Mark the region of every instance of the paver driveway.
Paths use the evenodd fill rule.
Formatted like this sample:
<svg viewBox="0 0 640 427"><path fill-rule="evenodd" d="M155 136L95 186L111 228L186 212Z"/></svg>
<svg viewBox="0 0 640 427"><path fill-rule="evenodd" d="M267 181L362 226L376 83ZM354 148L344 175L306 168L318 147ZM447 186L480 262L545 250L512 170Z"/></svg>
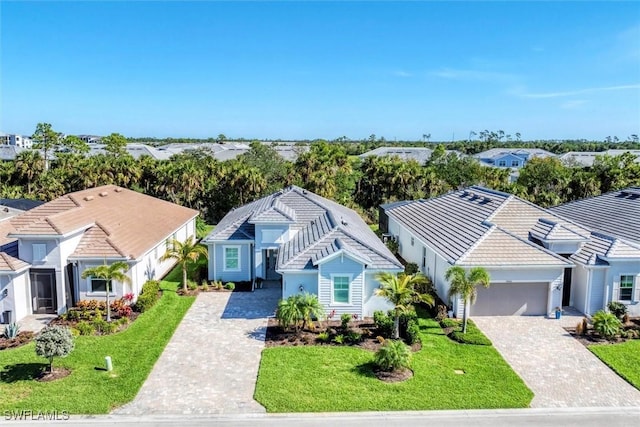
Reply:
<svg viewBox="0 0 640 427"><path fill-rule="evenodd" d="M640 406L640 392L617 375L581 344L569 335L561 326L561 321L540 317L516 316L502 317L474 317L474 321L493 343L495 347L535 394L530 407L594 407L617 406ZM575 318L572 325L576 325L579 318Z"/></svg>
<svg viewBox="0 0 640 427"><path fill-rule="evenodd" d="M281 293L280 289L261 289L252 293L238 292L229 293L223 292L201 293L187 313L134 400L113 412L117 414L137 415L144 414L221 414L264 413L265 409L253 399L260 358L264 343L268 317L273 315Z"/></svg>

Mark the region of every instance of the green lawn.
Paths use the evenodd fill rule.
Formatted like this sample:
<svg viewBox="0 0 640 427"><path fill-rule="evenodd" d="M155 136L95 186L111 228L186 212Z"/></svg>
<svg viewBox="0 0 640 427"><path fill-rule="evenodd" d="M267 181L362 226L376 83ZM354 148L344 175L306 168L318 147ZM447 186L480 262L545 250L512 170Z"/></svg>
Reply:
<svg viewBox="0 0 640 427"><path fill-rule="evenodd" d="M186 312L193 302L195 297L179 297L175 292L180 276L180 269L176 269L162 282L163 296L153 308L139 317L126 331L109 336L93 337L80 336L76 338L76 348L68 358L55 358L54 367L65 367L72 370L71 375L63 379L46 383L37 382L31 378L45 366L45 359L35 356L34 343L15 349L0 351L0 412L7 410L65 410L72 414L94 414L105 413L133 399ZM99 369L105 366L104 356L112 356L114 371L108 372Z"/></svg>
<svg viewBox="0 0 640 427"><path fill-rule="evenodd" d="M640 341L636 340L630 340L624 343L607 345L592 345L587 348L591 351L606 364L635 387L640 389Z"/></svg>
<svg viewBox="0 0 640 427"><path fill-rule="evenodd" d="M270 412L370 411L389 410L467 409L480 408L515 408L528 407L533 394L492 346L480 346L456 343L445 336L437 323L431 319L420 319L423 348L413 356L412 367L415 377L402 383L383 383L373 376L370 363L374 353L352 347L318 346L290 347L274 347L263 350L255 397ZM453 370L464 370L465 374L456 374Z"/></svg>

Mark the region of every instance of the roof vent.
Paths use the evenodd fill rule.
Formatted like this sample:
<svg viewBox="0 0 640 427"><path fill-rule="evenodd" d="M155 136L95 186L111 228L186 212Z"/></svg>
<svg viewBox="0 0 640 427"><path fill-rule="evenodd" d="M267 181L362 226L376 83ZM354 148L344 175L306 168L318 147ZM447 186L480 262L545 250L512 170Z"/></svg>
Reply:
<svg viewBox="0 0 640 427"><path fill-rule="evenodd" d="M9 212L9 208L8 207L4 207L3 210L5 212Z"/></svg>
<svg viewBox="0 0 640 427"><path fill-rule="evenodd" d="M108 192L104 191L99 193L100 197L106 197L108 194Z"/></svg>
<svg viewBox="0 0 640 427"><path fill-rule="evenodd" d="M118 187L113 190L118 193L122 191L122 188Z"/></svg>
<svg viewBox="0 0 640 427"><path fill-rule="evenodd" d="M86 201L90 201L94 199L94 196L85 196L84 199Z"/></svg>
<svg viewBox="0 0 640 427"><path fill-rule="evenodd" d="M343 218L341 221L342 225L346 226L348 225L347 220L346 222Z"/></svg>

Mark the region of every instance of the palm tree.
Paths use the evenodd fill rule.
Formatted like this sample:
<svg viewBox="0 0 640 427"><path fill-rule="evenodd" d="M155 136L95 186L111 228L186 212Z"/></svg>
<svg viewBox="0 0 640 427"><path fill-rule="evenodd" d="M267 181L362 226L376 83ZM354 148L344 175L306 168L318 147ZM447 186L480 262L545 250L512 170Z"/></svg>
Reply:
<svg viewBox="0 0 640 427"><path fill-rule="evenodd" d="M463 333L466 333L468 313L468 304L474 304L477 296L477 286L481 285L488 289L490 282L490 277L487 271L481 267L475 267L470 269L468 273L465 269L459 266L452 266L447 271L445 277L450 283L449 296L459 295L464 301L463 324Z"/></svg>
<svg viewBox="0 0 640 427"><path fill-rule="evenodd" d="M182 269L183 277L182 283L184 292L187 290L187 270L189 265L196 262L202 256L208 256L207 248L194 241L193 236L189 236L184 243L176 239L171 239L167 248L166 252L162 255L161 260L175 259Z"/></svg>
<svg viewBox="0 0 640 427"><path fill-rule="evenodd" d="M84 278L90 277L105 280L106 284L106 295L107 321L111 322L110 309L110 303L109 296L111 283L115 280L124 283L130 283L131 279L124 273L129 270L129 265L123 261L117 261L110 265L105 264L100 266L88 268L84 270L81 277Z"/></svg>
<svg viewBox="0 0 640 427"><path fill-rule="evenodd" d="M303 330L307 325L312 331L314 328L313 318L320 319L324 314L324 306L320 303L317 295L304 292L299 297L298 302L301 315L303 321L302 328Z"/></svg>
<svg viewBox="0 0 640 427"><path fill-rule="evenodd" d="M414 303L423 302L432 307L434 300L433 296L428 294L421 294L415 290L415 286L428 280L423 274L419 273L408 275L401 273L396 275L388 272L381 272L376 275L376 278L380 284L380 288L375 290L375 295L380 296L385 298L394 305L394 339L399 339L399 327L400 315L410 309Z"/></svg>

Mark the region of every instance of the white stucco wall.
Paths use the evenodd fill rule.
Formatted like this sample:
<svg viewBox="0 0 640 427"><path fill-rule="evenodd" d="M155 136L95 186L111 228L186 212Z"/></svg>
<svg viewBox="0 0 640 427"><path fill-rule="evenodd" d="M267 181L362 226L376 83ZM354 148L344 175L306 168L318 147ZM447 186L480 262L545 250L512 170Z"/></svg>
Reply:
<svg viewBox="0 0 640 427"><path fill-rule="evenodd" d="M28 269L18 274L0 274L0 315L5 311L12 311L12 320L16 322L20 320L31 313L30 294L28 287ZM3 296L5 291L7 292L7 296Z"/></svg>

